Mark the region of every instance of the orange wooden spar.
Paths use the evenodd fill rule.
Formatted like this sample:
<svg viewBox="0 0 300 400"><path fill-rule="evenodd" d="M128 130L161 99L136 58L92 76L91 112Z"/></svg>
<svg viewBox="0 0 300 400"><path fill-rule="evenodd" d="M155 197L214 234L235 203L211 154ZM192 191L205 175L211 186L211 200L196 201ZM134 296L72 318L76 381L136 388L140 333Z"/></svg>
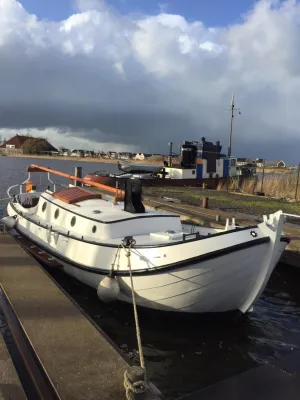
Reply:
<svg viewBox="0 0 300 400"><path fill-rule="evenodd" d="M113 193L115 196L120 197L120 196L124 197L125 193L124 191L119 189L110 187L96 182L90 181L71 175L45 167L32 164L31 166L27 168L28 173L29 172L48 172L65 178L83 183L90 186L96 187L103 190Z"/></svg>

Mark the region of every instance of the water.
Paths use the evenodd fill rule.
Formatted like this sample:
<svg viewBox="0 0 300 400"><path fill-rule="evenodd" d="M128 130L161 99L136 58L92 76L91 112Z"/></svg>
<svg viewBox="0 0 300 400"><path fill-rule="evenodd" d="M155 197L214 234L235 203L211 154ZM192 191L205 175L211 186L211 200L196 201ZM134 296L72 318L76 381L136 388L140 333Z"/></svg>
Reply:
<svg viewBox="0 0 300 400"><path fill-rule="evenodd" d="M274 272L263 295L256 304L253 313L238 321L206 320L198 316L184 319L173 316L164 317L158 314L140 312L140 322L148 376L169 399L177 398L261 364L271 362L285 354L300 348L300 293L299 289L300 271L279 265ZM98 301L95 290L88 288L58 270L49 272L111 339L124 357L130 358L134 362L138 362L134 324L131 306L118 303L112 306L104 305ZM7 186L26 180L24 168L31 163L40 164L69 173L73 172L74 166L82 166L84 174L98 169L116 170L116 165L58 160L41 160L0 157L0 197L5 196Z"/></svg>
<svg viewBox="0 0 300 400"><path fill-rule="evenodd" d="M0 199L7 197L7 190L9 186L19 184L25 181L28 176L26 169L29 165L34 164L40 165L61 171L70 174L74 174L74 167L82 167L83 176L91 172L95 172L97 170L106 170L110 172L116 172L117 168L116 164L112 163L86 162L75 159L74 161L59 159L22 158L14 157L0 157ZM47 186L47 174L43 173L32 173L31 176L32 181L43 184ZM70 182L64 178L55 175L51 175L52 180L60 184L66 184ZM0 217L5 213L5 201L0 201Z"/></svg>

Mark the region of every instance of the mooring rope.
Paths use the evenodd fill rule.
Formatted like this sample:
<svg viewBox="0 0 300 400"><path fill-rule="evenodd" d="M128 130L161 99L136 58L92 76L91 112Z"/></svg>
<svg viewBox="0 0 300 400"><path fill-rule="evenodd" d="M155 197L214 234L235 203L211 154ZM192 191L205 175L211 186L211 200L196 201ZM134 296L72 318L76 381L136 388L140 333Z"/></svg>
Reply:
<svg viewBox="0 0 300 400"><path fill-rule="evenodd" d="M108 276L111 277L113 277L114 273L114 269L117 258L120 252L120 250L122 246L120 244L115 255L115 257L113 263L111 265L110 272Z"/></svg>
<svg viewBox="0 0 300 400"><path fill-rule="evenodd" d="M145 393L145 382L142 380L132 383L131 382L128 376L127 370L126 372L125 370L124 377L124 387L126 391L126 396L127 400L134 400L135 398L134 394L141 394Z"/></svg>
<svg viewBox="0 0 300 400"><path fill-rule="evenodd" d="M141 368L144 370L144 381L139 381L131 383L128 377L127 371L125 371L124 376L124 386L126 390L126 396L128 400L134 399L133 394L140 394L145 392L146 388L146 384L147 378L143 351L141 338L141 334L137 309L135 293L133 279L132 275L131 260L131 252L132 242L127 249L122 243L122 246L128 259L128 267L130 275L131 290L132 294L132 299L134 314L135 321L136 333L138 348L140 363Z"/></svg>

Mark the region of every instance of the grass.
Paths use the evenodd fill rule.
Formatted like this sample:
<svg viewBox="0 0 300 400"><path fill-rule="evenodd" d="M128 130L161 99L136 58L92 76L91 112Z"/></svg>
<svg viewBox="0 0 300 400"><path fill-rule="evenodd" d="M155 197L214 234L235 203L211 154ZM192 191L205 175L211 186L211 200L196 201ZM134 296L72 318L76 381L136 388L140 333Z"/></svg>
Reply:
<svg viewBox="0 0 300 400"><path fill-rule="evenodd" d="M265 198L265 197L241 195L230 193L224 191L206 190L199 188L190 188L186 187L182 188L175 187L155 188L144 188L144 193L150 195L157 197L161 197L165 196L179 199L184 203L201 206L203 197L205 196L209 198L209 208L214 209L218 209L230 212L237 212L259 216L281 210L288 213L295 214L300 214L300 203L291 203L285 200Z"/></svg>

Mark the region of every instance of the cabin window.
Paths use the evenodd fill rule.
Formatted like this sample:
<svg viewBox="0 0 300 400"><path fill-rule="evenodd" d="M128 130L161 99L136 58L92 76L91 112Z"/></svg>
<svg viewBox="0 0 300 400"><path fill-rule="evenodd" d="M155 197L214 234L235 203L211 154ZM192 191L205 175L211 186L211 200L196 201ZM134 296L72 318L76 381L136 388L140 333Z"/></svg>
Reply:
<svg viewBox="0 0 300 400"><path fill-rule="evenodd" d="M57 219L59 215L59 209L56 209L54 216L55 219Z"/></svg>
<svg viewBox="0 0 300 400"><path fill-rule="evenodd" d="M95 224L92 229L92 232L95 233L96 233L97 230L97 226Z"/></svg>
<svg viewBox="0 0 300 400"><path fill-rule="evenodd" d="M42 211L44 212L46 210L47 206L47 202L45 201L42 206Z"/></svg>
<svg viewBox="0 0 300 400"><path fill-rule="evenodd" d="M76 216L72 217L71 222L71 226L74 227L76 223L76 217L74 217Z"/></svg>

